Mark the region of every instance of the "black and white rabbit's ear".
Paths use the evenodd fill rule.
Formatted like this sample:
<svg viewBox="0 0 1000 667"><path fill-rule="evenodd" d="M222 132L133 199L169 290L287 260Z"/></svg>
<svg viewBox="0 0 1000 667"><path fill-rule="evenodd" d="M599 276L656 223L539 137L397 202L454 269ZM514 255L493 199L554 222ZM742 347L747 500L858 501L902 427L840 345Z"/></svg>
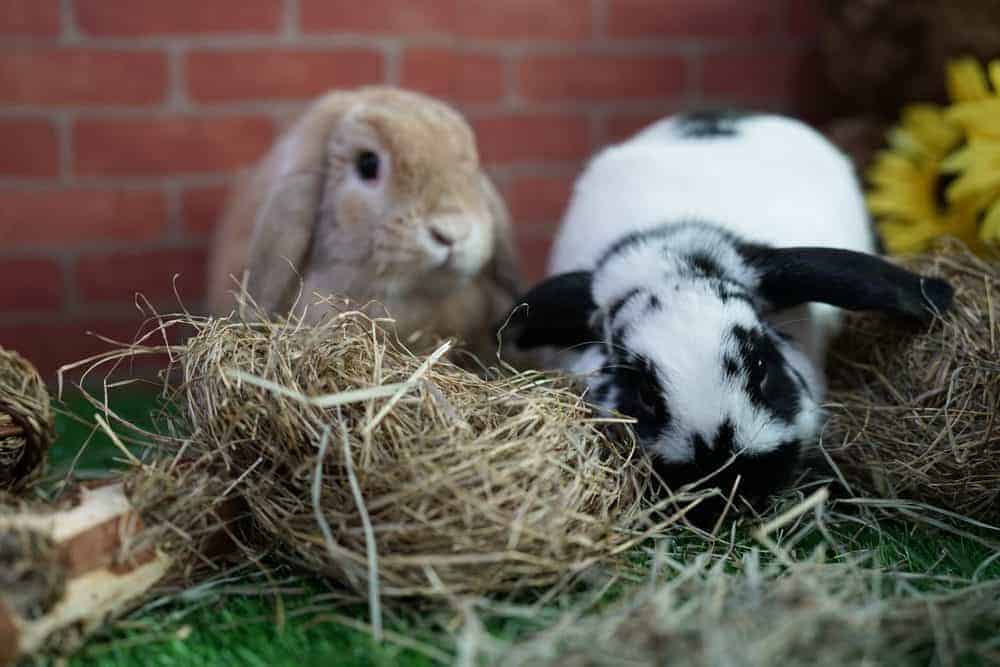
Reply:
<svg viewBox="0 0 1000 667"><path fill-rule="evenodd" d="M530 349L544 346L569 347L594 341L599 337L592 327L591 319L596 309L591 290L592 273L584 271L556 275L541 282L517 300L502 335L511 337L520 349Z"/></svg>
<svg viewBox="0 0 1000 667"><path fill-rule="evenodd" d="M760 245L748 244L741 247L741 252L759 277L758 290L762 297L775 307L780 309L808 302L820 302L851 310L874 310L901 317L926 321L946 311L952 302L953 288L944 280L922 276L895 265L877 256L865 253L833 248L815 247L774 248Z"/></svg>

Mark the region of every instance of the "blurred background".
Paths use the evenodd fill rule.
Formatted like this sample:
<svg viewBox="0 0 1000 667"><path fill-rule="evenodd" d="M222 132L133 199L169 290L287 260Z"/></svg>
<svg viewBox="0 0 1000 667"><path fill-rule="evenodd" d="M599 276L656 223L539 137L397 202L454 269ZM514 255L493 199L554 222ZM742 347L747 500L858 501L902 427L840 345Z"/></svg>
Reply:
<svg viewBox="0 0 1000 667"><path fill-rule="evenodd" d="M837 96L835 67L821 57L821 45L839 36L845 59L833 62L861 81L850 59L865 51L850 31L870 30L880 11L904 18L907 12L890 2L819 2L809 0L270 0L0 0L0 345L21 351L49 375L59 364L107 347L85 331L131 341L139 321L136 292L167 312L178 308L175 287L187 308L197 312L203 299L206 250L232 175L258 158L308 100L328 89L381 82L418 89L454 102L471 119L483 159L509 201L528 277L537 278L573 179L589 153L666 113L703 105L733 104L786 111L822 125L862 96ZM865 60L878 77L892 77L899 63L876 48ZM824 30L823 11L841 16L840 32Z"/></svg>

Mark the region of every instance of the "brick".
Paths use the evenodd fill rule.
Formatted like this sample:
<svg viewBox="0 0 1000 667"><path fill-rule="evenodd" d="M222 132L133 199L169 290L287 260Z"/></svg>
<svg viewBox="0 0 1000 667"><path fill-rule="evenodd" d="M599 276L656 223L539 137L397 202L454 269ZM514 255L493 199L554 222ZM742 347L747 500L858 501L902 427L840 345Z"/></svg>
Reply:
<svg viewBox="0 0 1000 667"><path fill-rule="evenodd" d="M795 0L788 3L786 24L788 32L793 36L807 38L814 38L819 36L823 19L823 14L819 0Z"/></svg>
<svg viewBox="0 0 1000 667"><path fill-rule="evenodd" d="M456 16L456 31L460 36L470 38L514 40L587 40L592 34L591 0L585 0L461 0L458 4L459 10Z"/></svg>
<svg viewBox="0 0 1000 667"><path fill-rule="evenodd" d="M131 314L128 319L113 319L42 322L14 325L0 325L0 346L17 351L34 364L45 380L52 382L55 378L58 368L63 364L71 363L111 349L111 345L88 333L98 334L120 341L133 341L140 326L140 316ZM129 368L130 375L133 369Z"/></svg>
<svg viewBox="0 0 1000 667"><path fill-rule="evenodd" d="M524 40L554 39L559 40L580 40L589 38L592 31L590 0L475 0L373 0L363 3L346 0L301 0L301 19L304 30L311 32L353 32L409 36L434 34L483 39Z"/></svg>
<svg viewBox="0 0 1000 667"><path fill-rule="evenodd" d="M144 52L117 52L63 49L31 49L0 52L0 102L10 104L53 104L149 105L162 101L165 96L168 74L165 54Z"/></svg>
<svg viewBox="0 0 1000 667"><path fill-rule="evenodd" d="M447 49L417 48L406 50L402 62L402 86L461 103L485 103L495 101L503 97L505 89L503 61L494 56L478 54L467 54Z"/></svg>
<svg viewBox="0 0 1000 667"><path fill-rule="evenodd" d="M501 116L476 119L472 123L483 162L489 164L502 164L514 162L561 161L580 160L587 156L591 150L588 119L581 115L550 113Z"/></svg>
<svg viewBox="0 0 1000 667"><path fill-rule="evenodd" d="M164 34L244 32L276 32L280 26L283 0L254 0L250 3L243 0L172 0L168 2L138 2L134 0L75 0L76 23L83 32L96 36L138 36Z"/></svg>
<svg viewBox="0 0 1000 667"><path fill-rule="evenodd" d="M49 121L38 119L0 119L0 146L4 146L0 153L0 175L28 178L51 178L57 176L59 171L59 152L57 135L55 129Z"/></svg>
<svg viewBox="0 0 1000 667"><path fill-rule="evenodd" d="M546 228L521 227L517 231L517 243L521 270L525 280L530 285L542 280L546 274L546 269L553 239L553 231Z"/></svg>
<svg viewBox="0 0 1000 667"><path fill-rule="evenodd" d="M759 37L774 32L774 2L747 0L622 0L610 0L608 19L608 32L611 37L625 39L655 37L702 38L746 38Z"/></svg>
<svg viewBox="0 0 1000 667"><path fill-rule="evenodd" d="M51 191L0 191L0 236L6 245L30 244L35 245L70 245L82 242L105 241L147 241L163 236L167 227L167 207L163 193L156 191L129 191L67 189Z"/></svg>
<svg viewBox="0 0 1000 667"><path fill-rule="evenodd" d="M301 51L273 50L205 52L191 54L186 61L186 75L192 98L204 102L218 102L242 100L292 99L309 99L332 88L347 88L381 82L383 78L382 55L376 51L359 49L344 49L335 51Z"/></svg>
<svg viewBox="0 0 1000 667"><path fill-rule="evenodd" d="M557 222L562 216L568 203L575 177L571 175L557 175L553 176L525 176L515 178L507 188L507 201L514 222L519 225Z"/></svg>
<svg viewBox="0 0 1000 667"><path fill-rule="evenodd" d="M361 3L354 0L300 0L300 19L303 30L310 32L346 32L377 33L408 36L422 34L446 34L451 32L455 23L456 2L439 0L367 0Z"/></svg>
<svg viewBox="0 0 1000 667"><path fill-rule="evenodd" d="M59 0L0 0L0 35L7 36L56 37L60 33Z"/></svg>
<svg viewBox="0 0 1000 667"><path fill-rule="evenodd" d="M49 259L1 259L0 264L0 310L24 312L41 312L58 310L62 306L65 289L62 269L56 262Z"/></svg>
<svg viewBox="0 0 1000 667"><path fill-rule="evenodd" d="M710 96L737 98L741 100L766 100L788 97L794 94L803 61L799 54L791 52L775 53L721 54L705 57L703 65L703 92Z"/></svg>
<svg viewBox="0 0 1000 667"><path fill-rule="evenodd" d="M274 125L270 119L259 117L191 118L167 117L147 119L79 120L74 127L76 167L78 173L86 176L160 174L229 170L256 160L268 149L274 138Z"/></svg>
<svg viewBox="0 0 1000 667"><path fill-rule="evenodd" d="M609 143L616 143L629 138L649 125L679 111L679 105L667 105L659 111L653 112L624 112L612 115L606 119L604 127L604 138Z"/></svg>
<svg viewBox="0 0 1000 667"><path fill-rule="evenodd" d="M174 294L174 275L179 274L176 282L177 290L185 301L202 299L204 293L206 252L202 249L167 249L143 252L119 252L104 254L87 255L79 259L76 266L75 277L81 297L85 302L131 302L138 292L154 303L168 303L177 306ZM188 307L195 307L189 301Z"/></svg>
<svg viewBox="0 0 1000 667"><path fill-rule="evenodd" d="M593 55L587 56L559 55L528 58L522 62L519 69L522 94L529 99L544 101L572 100L616 101L624 99L654 99L674 96L683 92L686 84L686 66L683 58L671 56L639 56Z"/></svg>
<svg viewBox="0 0 1000 667"><path fill-rule="evenodd" d="M210 187L187 189L182 196L182 212L183 226L186 231L196 237L207 237L214 232L217 222L225 207L229 194L229 188L225 186Z"/></svg>

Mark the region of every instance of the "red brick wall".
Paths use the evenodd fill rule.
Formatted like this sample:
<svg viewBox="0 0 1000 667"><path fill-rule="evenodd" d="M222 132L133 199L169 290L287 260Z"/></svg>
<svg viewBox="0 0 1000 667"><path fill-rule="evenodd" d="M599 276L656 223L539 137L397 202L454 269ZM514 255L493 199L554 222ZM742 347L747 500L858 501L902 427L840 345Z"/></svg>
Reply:
<svg viewBox="0 0 1000 667"><path fill-rule="evenodd" d="M455 101L467 114L477 132L484 159L509 199L528 272L537 276L572 180L589 152L662 114L701 103L734 102L794 111L808 84L808 56L816 35L810 0L65 0L0 0L0 344L22 350L47 371L102 346L83 331L130 339L136 325L135 291L168 310L176 307L172 277L189 308L197 309L202 295L206 244L231 173L264 152L278 130L309 98L329 88L383 81L415 88Z"/></svg>

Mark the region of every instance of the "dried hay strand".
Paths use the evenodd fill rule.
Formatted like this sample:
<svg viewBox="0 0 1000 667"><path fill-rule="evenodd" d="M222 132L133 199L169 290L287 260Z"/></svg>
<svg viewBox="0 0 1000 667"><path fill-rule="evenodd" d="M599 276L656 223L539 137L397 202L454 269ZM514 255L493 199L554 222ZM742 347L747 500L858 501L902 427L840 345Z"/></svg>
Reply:
<svg viewBox="0 0 1000 667"><path fill-rule="evenodd" d="M159 322L165 340L175 327L194 330L184 344L155 347L131 346L97 360L98 365L135 355L169 353L171 360L167 397L180 415L158 439L159 452L192 457L214 468L247 503L260 541L286 558L340 582L352 596L367 597L374 610L380 598L498 593L551 583L623 551L674 518L655 520L643 497L650 469L624 428L619 439L608 434L615 422L594 417L578 395L553 377L531 372L485 379L450 362L447 341L428 356L413 354L392 334L391 323L354 312L332 312L315 325L260 319L177 317Z"/></svg>
<svg viewBox="0 0 1000 667"><path fill-rule="evenodd" d="M718 665L832 667L848 665L955 664L996 664L1000 657L995 628L1000 627L1000 582L966 583L955 589L921 593L909 576L875 570L861 560L833 564L816 557L781 569L751 550L730 570L728 559L714 560L707 554L686 565L669 559L659 567L669 573L602 613L583 618L575 611L557 620L553 627L520 646L481 647L481 653L492 656L491 664L510 666L672 665L697 667Z"/></svg>
<svg viewBox="0 0 1000 667"><path fill-rule="evenodd" d="M49 396L44 383L37 371L28 361L15 352L0 347L0 492L19 493L42 475L47 453L55 434L54 419Z"/></svg>
<svg viewBox="0 0 1000 667"><path fill-rule="evenodd" d="M137 467L118 480L74 487L54 503L16 501L0 505L0 665L13 664L22 657L38 653L63 656L75 650L96 630L156 595L161 588L200 580L221 569L228 556L239 552L239 521L244 509L240 503L226 497L222 480L194 466L177 462Z"/></svg>
<svg viewBox="0 0 1000 667"><path fill-rule="evenodd" d="M979 259L955 242L946 242L929 254L902 260L903 265L926 274L949 279L956 290L953 308L925 330L867 314L848 317L846 330L835 344L828 371L830 377L829 420L823 436L824 446L854 491L885 497L918 501L990 522L1000 522L1000 263Z"/></svg>

